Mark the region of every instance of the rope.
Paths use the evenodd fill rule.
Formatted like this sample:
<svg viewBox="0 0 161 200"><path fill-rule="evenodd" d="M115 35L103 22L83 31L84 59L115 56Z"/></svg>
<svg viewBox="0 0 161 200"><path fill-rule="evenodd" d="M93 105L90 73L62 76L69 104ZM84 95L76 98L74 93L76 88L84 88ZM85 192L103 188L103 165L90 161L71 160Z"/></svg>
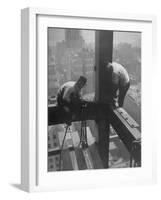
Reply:
<svg viewBox="0 0 161 200"><path fill-rule="evenodd" d="M78 146L80 146L84 149L88 147L87 136L87 129L86 120L82 120L81 123L81 129L80 142ZM83 105L82 108L82 113L81 111L82 118L86 116L84 116L85 114L84 109L86 106L87 105Z"/></svg>
<svg viewBox="0 0 161 200"><path fill-rule="evenodd" d="M59 171L61 171L61 160L63 148L65 140L67 133L68 129L70 125L67 125L66 128L65 132L62 143L60 151L59 164Z"/></svg>

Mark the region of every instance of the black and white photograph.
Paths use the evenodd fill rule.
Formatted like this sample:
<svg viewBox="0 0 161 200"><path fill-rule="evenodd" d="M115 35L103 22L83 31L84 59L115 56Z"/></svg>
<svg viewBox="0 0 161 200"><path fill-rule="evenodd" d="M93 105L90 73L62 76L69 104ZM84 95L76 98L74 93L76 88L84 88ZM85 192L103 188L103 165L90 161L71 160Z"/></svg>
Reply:
<svg viewBox="0 0 161 200"><path fill-rule="evenodd" d="M142 32L111 30L93 30L70 28L48 27L47 32L47 38L48 82L48 128L48 153L48 161L47 159L48 172L68 171L77 170L86 170L141 167L141 110L142 90L141 77L142 73L141 44Z"/></svg>

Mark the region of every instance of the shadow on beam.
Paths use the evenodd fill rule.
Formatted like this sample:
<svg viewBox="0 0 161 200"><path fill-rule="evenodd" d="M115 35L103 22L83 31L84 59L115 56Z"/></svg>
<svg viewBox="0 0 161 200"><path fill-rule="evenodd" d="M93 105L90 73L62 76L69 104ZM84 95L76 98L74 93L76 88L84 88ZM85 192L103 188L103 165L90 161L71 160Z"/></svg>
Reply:
<svg viewBox="0 0 161 200"><path fill-rule="evenodd" d="M77 106L77 108L74 112L74 118L72 118L73 123L74 121L91 120L100 120L107 119L108 113L108 105L103 105L99 103L91 102L86 102L86 103L85 107L83 107L84 103L81 104ZM71 120L67 114L62 107L57 106L53 104L48 106L48 125L52 125L65 123ZM83 111L82 109L83 108Z"/></svg>

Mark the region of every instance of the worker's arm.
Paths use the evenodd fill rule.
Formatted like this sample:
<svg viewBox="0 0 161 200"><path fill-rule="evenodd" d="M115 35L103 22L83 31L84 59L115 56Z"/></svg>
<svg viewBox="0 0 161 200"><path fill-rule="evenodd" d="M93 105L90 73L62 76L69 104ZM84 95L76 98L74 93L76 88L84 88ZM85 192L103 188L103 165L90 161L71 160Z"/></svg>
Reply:
<svg viewBox="0 0 161 200"><path fill-rule="evenodd" d="M66 88L66 90L65 90L62 98L64 102L69 103L71 103L72 98L71 100L72 96L72 94L74 90L73 91L73 87L69 87L71 88Z"/></svg>
<svg viewBox="0 0 161 200"><path fill-rule="evenodd" d="M81 103L82 99L81 94L78 92L74 92L72 93L71 94L71 103L75 105L79 105Z"/></svg>

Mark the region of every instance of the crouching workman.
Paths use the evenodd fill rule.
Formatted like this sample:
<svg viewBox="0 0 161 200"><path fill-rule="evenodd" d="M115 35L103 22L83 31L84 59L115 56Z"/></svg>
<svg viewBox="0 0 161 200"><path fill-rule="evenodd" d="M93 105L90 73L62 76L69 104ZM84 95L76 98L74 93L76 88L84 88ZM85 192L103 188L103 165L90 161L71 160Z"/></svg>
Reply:
<svg viewBox="0 0 161 200"><path fill-rule="evenodd" d="M113 106L116 107L121 107L123 106L125 97L128 90L130 86L130 81L128 73L124 67L122 65L115 62L111 62L113 63L109 63L106 67L106 71L108 80L108 86L109 84L107 91L108 89L106 96L106 102L107 102Z"/></svg>
<svg viewBox="0 0 161 200"><path fill-rule="evenodd" d="M87 81L87 80L84 76L80 76L80 77L77 82L71 81L67 82L61 86L59 90L58 91L57 98L57 102L58 106L61 106L64 110L68 117L68 118L72 119L73 115L73 113L77 110L79 106L81 101L82 101L81 90L85 85Z"/></svg>

